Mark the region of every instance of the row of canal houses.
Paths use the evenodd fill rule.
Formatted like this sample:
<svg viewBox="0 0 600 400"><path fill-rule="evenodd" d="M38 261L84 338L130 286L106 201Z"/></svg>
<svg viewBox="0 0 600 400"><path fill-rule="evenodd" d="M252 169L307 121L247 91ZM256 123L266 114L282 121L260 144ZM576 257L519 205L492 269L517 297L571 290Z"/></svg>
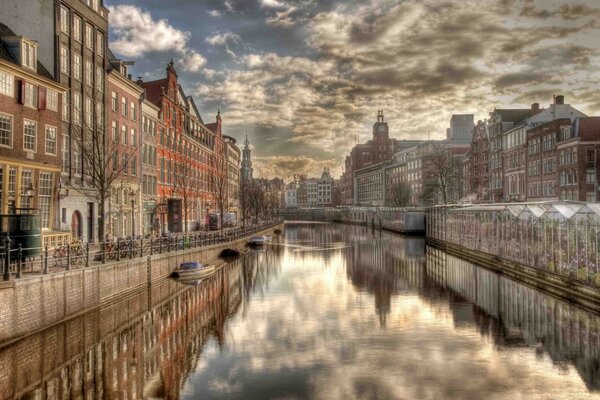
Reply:
<svg viewBox="0 0 600 400"><path fill-rule="evenodd" d="M559 94L547 108L541 108L537 102L527 109L494 109L487 121L478 121L474 128L469 150L462 159L462 200L474 203L487 203L562 200L597 202L599 197L598 180L600 158L600 117L589 117L564 101L564 97Z"/></svg>
<svg viewBox="0 0 600 400"><path fill-rule="evenodd" d="M238 173L228 174L228 170L239 171L240 151L234 139L223 134L220 113L210 124L204 121L194 101L179 83L173 60L168 64L164 78L148 82L133 80L128 71L129 62L117 58L108 47L108 11L99 0L58 0L43 2L35 0L4 0L0 20L0 214L10 214L23 209L36 209L40 216L45 239L52 245L70 237L89 242L100 241L98 229L102 212L98 200L98 188L92 182L98 174L108 175L110 187L104 209L107 236L144 235L168 231L177 232L198 228L204 223L207 214L217 209L214 188L209 184L212 176L226 176L228 196L226 209L236 211ZM99 165L93 165L90 154L105 157ZM186 183L186 194L178 189L181 181Z"/></svg>

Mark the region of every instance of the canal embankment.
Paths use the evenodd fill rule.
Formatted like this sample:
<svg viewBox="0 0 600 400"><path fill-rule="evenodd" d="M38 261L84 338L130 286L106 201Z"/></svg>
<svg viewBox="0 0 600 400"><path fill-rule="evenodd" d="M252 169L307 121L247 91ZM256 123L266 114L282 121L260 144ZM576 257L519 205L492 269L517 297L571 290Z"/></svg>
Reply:
<svg viewBox="0 0 600 400"><path fill-rule="evenodd" d="M31 334L87 312L114 302L121 298L132 295L141 289L145 289L168 277L175 267L182 262L189 261L214 262L222 250L227 248L244 249L248 236L214 244L124 260L115 261L47 274L28 276L22 278L0 283L0 344L4 345L26 335ZM255 230L252 235L268 234L281 227L281 222L266 225L261 229Z"/></svg>

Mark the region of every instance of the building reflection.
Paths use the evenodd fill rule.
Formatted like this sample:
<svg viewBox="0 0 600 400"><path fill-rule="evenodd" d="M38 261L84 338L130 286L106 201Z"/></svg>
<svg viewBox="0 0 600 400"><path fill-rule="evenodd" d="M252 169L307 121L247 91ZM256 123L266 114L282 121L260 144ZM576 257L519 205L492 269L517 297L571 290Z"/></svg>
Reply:
<svg viewBox="0 0 600 400"><path fill-rule="evenodd" d="M179 398L184 379L197 363L205 343L212 337L220 346L224 341L224 327L227 320L239 310L244 294L264 287L275 272L272 262L265 263L264 271L251 256L226 265L198 286L190 287L168 280L109 306L32 335L0 350L0 398L64 399L69 398L96 399L138 399L152 397L171 399ZM263 253L254 257L269 257Z"/></svg>
<svg viewBox="0 0 600 400"><path fill-rule="evenodd" d="M469 317L476 325L481 333L490 336L498 346L531 346L539 356L548 355L556 365L574 365L589 390L600 390L600 316L577 307L564 301L465 261L449 255L440 250L427 247L427 280L432 281L441 288L446 289L453 300L452 314L464 313L467 308L455 306L460 302L468 305ZM461 315L454 315L459 321Z"/></svg>

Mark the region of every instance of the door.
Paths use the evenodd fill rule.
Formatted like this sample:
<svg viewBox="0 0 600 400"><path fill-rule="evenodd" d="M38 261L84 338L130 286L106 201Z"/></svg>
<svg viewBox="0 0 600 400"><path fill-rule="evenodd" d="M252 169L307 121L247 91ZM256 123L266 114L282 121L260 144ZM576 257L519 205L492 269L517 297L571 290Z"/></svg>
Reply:
<svg viewBox="0 0 600 400"><path fill-rule="evenodd" d="M82 220L81 213L78 211L74 211L71 218L71 234L73 239L81 239L82 235Z"/></svg>

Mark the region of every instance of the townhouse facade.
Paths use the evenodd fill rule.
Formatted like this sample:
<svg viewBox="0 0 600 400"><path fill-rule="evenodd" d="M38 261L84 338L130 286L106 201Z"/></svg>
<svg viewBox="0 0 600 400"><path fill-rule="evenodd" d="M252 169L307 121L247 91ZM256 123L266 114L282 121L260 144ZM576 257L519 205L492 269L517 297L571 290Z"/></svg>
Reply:
<svg viewBox="0 0 600 400"><path fill-rule="evenodd" d="M26 213L36 208L41 216L41 228L46 231L59 228L59 214L56 198L58 194L59 179L61 167L62 126L61 117L62 100L66 87L56 82L38 58L39 50L38 43L28 37L16 35L8 26L0 23L0 214Z"/></svg>

